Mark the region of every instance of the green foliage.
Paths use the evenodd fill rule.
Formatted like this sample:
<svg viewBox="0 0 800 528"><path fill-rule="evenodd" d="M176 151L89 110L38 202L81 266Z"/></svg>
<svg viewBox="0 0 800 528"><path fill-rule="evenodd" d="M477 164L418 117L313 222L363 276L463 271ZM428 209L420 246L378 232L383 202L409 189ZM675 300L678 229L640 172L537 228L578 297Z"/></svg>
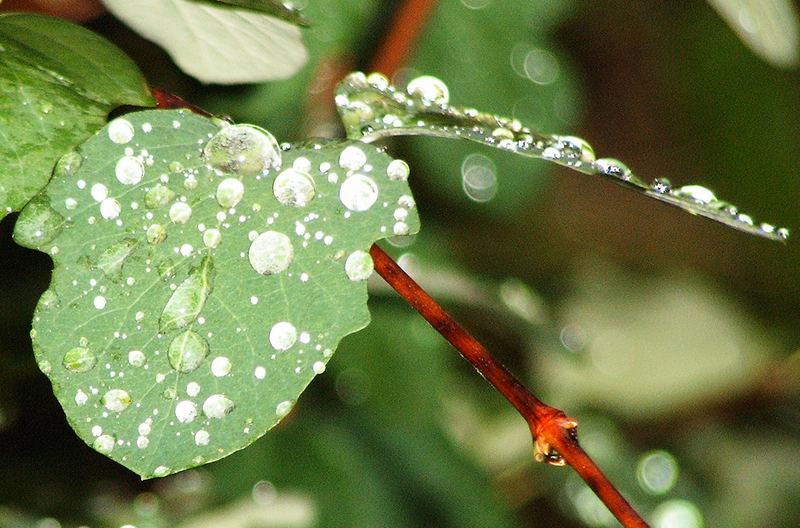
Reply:
<svg viewBox="0 0 800 528"><path fill-rule="evenodd" d="M373 269L368 249L377 238L416 232L419 223L406 181L407 165L359 142L318 144L281 151L270 134L249 125L229 125L179 111L144 111L116 119L62 162L48 187L22 212L15 229L16 242L50 253L55 264L51 286L39 302L32 335L39 365L51 378L56 393L73 427L84 441L146 478L165 475L222 457L251 443L288 414L301 392L324 367L342 337L367 325L366 282Z"/></svg>
<svg viewBox="0 0 800 528"><path fill-rule="evenodd" d="M62 153L72 148L105 124L108 112L122 104L148 106L153 103L143 78L132 61L114 45L89 30L62 20L38 15L7 14L0 16L0 80L3 96L0 100L0 200L0 218L12 211L19 210L50 178L54 163Z"/></svg>

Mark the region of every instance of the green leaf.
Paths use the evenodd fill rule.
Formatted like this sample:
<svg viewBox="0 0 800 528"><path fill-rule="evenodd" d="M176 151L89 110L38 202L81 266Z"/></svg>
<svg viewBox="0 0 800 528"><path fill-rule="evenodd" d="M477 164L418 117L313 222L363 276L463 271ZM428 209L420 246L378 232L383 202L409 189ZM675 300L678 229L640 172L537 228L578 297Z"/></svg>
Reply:
<svg viewBox="0 0 800 528"><path fill-rule="evenodd" d="M271 134L251 125L230 125L180 111L144 111L116 119L61 165L43 194L22 211L13 235L19 243L50 253L55 264L51 285L38 304L32 336L39 365L48 375L71 424L83 440L144 477L162 476L223 457L253 442L286 415L312 378L323 371L340 338L367 325L366 280L373 271L368 249L374 241L387 236L417 232L418 221L407 183L407 165L357 141L279 148Z"/></svg>
<svg viewBox="0 0 800 528"><path fill-rule="evenodd" d="M286 78L296 73L306 62L307 54L299 28L291 23L251 9L235 9L228 5L209 4L192 0L104 0L104 4L113 14L146 38L163 47L183 71L205 83L233 84L258 82Z"/></svg>
<svg viewBox="0 0 800 528"><path fill-rule="evenodd" d="M449 88L436 77L424 76L411 80L405 90L397 90L381 73L368 76L356 71L343 80L337 88L336 103L349 137L367 142L391 136L404 135L424 135L471 141L523 156L546 160L586 174L603 176L627 188L635 190L657 200L680 208L690 213L711 219L741 231L773 240L784 241L789 237L789 230L764 223L756 224L750 216L739 212L737 207L716 197L712 191L699 185L690 185L674 188L666 178L658 178L648 185L637 177L624 163L612 158L597 159L591 146L583 138L535 132L517 120L482 112L472 108L461 108L449 105Z"/></svg>
<svg viewBox="0 0 800 528"><path fill-rule="evenodd" d="M3 94L0 101L0 218L12 211L18 210L45 185L59 156L103 126L109 111L122 104L146 106L153 104L143 78L134 63L121 51L103 38L77 25L56 18L27 14L0 15L0 84Z"/></svg>
<svg viewBox="0 0 800 528"><path fill-rule="evenodd" d="M284 3L278 0L213 0L213 2L229 5L264 13L277 17L292 23L305 26L309 25L309 21L305 18L300 10L287 3ZM210 0L200 0L204 2Z"/></svg>

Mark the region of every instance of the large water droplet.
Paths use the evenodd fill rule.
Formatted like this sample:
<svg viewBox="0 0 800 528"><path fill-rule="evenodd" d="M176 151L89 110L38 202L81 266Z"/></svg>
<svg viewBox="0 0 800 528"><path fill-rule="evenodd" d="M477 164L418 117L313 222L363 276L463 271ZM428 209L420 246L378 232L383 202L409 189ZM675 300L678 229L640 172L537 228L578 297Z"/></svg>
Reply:
<svg viewBox="0 0 800 528"><path fill-rule="evenodd" d="M145 199L144 200L146 208L153 209L164 206L171 202L175 195L174 191L161 184L158 184L149 189L145 195Z"/></svg>
<svg viewBox="0 0 800 528"><path fill-rule="evenodd" d="M228 209L236 206L242 199L244 192L244 186L242 182L235 178L226 178L217 186L216 196L217 202L224 208Z"/></svg>
<svg viewBox="0 0 800 528"><path fill-rule="evenodd" d="M407 181L410 171L408 164L404 160L396 159L390 162L387 167L387 175L390 180L397 181Z"/></svg>
<svg viewBox="0 0 800 528"><path fill-rule="evenodd" d="M406 89L408 94L412 96L420 99L424 102L442 105L449 103L449 90L446 84L438 78L431 76L420 76L409 82Z"/></svg>
<svg viewBox="0 0 800 528"><path fill-rule="evenodd" d="M169 346L168 353L169 364L176 370L180 372L191 372L198 368L208 354L209 350L208 344L204 338L195 332L188 330L175 337Z"/></svg>
<svg viewBox="0 0 800 528"><path fill-rule="evenodd" d="M105 408L114 412L122 412L131 404L131 397L127 391L120 389L112 389L107 391L102 398L102 402Z"/></svg>
<svg viewBox="0 0 800 528"><path fill-rule="evenodd" d="M294 249L289 238L285 234L275 231L267 231L257 236L253 241L249 249L249 261L254 270L259 273L266 275L279 273L288 268L292 261L294 256Z"/></svg>
<svg viewBox="0 0 800 528"><path fill-rule="evenodd" d="M118 217L121 211L121 206L118 200L111 198L106 198L101 202L100 206L100 210L101 216L105 219L114 219Z"/></svg>
<svg viewBox="0 0 800 528"><path fill-rule="evenodd" d="M361 148L352 145L347 147L341 152L339 160L339 165L344 168L350 170L359 170L367 163L367 156Z"/></svg>
<svg viewBox="0 0 800 528"><path fill-rule="evenodd" d="M378 188L375 182L370 178L360 173L356 173L349 177L342 183L339 193L339 198L343 205L352 211L366 211L378 200Z"/></svg>
<svg viewBox="0 0 800 528"><path fill-rule="evenodd" d="M176 202L170 207L168 215L171 221L177 224L184 224L188 222L192 215L192 207L188 204L184 202Z"/></svg>
<svg viewBox="0 0 800 528"><path fill-rule="evenodd" d="M373 261L369 253L359 250L357 250L349 255L345 262L345 271L348 277L352 281L361 281L366 280L372 275L374 267Z"/></svg>
<svg viewBox="0 0 800 528"><path fill-rule="evenodd" d="M189 400L185 400L178 403L175 408L175 415L179 422L184 423L191 423L196 417L198 413L196 404Z"/></svg>
<svg viewBox="0 0 800 528"><path fill-rule="evenodd" d="M316 193L315 182L309 173L292 168L290 168L281 172L276 178L273 185L273 193L277 200L283 205L288 206L302 207L308 205L314 197Z"/></svg>
<svg viewBox="0 0 800 528"><path fill-rule="evenodd" d="M208 418L217 419L223 418L232 412L234 408L234 402L222 394L214 394L207 398L203 404L202 408L203 412Z"/></svg>
<svg viewBox="0 0 800 528"><path fill-rule="evenodd" d="M125 239L123 241L113 244L104 250L97 259L93 267L100 269L105 275L113 280L118 280L123 266L126 260L134 250L138 243L137 239Z"/></svg>
<svg viewBox="0 0 800 528"><path fill-rule="evenodd" d="M117 144L125 144L131 141L134 136L134 127L129 120L122 118L116 118L108 124L107 131L108 136L111 141Z"/></svg>
<svg viewBox="0 0 800 528"><path fill-rule="evenodd" d="M196 319L202 309L213 286L214 268L212 258L207 256L203 258L200 265L190 271L189 275L172 293L159 319L159 332L164 333L184 327Z"/></svg>
<svg viewBox="0 0 800 528"><path fill-rule="evenodd" d="M68 152L58 160L54 169L54 177L61 177L67 179L75 175L75 174L81 166L83 162L83 158L81 154L75 151Z"/></svg>
<svg viewBox="0 0 800 528"><path fill-rule="evenodd" d="M143 178L145 171L144 165L138 158L131 156L123 156L117 163L115 169L115 175L119 182L126 185L134 185L139 183Z"/></svg>
<svg viewBox="0 0 800 528"><path fill-rule="evenodd" d="M697 203L704 204L706 205L717 201L715 194L710 190L702 186L696 185L686 185L674 190L673 195L689 199Z"/></svg>
<svg viewBox="0 0 800 528"><path fill-rule="evenodd" d="M44 195L36 195L25 207L20 214L15 224L13 237L18 244L31 248L39 248L53 240L59 234L65 223L65 219L52 208L48 198Z"/></svg>
<svg viewBox="0 0 800 528"><path fill-rule="evenodd" d="M240 174L244 176L253 176L269 170L279 168L281 163L281 155L279 146L275 138L267 131L254 125L240 124L224 126L206 145L203 152L205 160L214 168L223 172Z"/></svg>
<svg viewBox="0 0 800 528"><path fill-rule="evenodd" d="M211 364L211 370L212 374L216 377L222 377L226 376L230 373L232 366L230 359L223 356L214 358Z"/></svg>
<svg viewBox="0 0 800 528"><path fill-rule="evenodd" d="M141 367L145 365L146 361L146 355L140 350L133 350L128 353L128 363L132 366L137 367Z"/></svg>
<svg viewBox="0 0 800 528"><path fill-rule="evenodd" d="M298 335L295 326L289 322L283 321L275 324L270 330L269 339L271 345L277 350L286 350L292 347L296 343Z"/></svg>
<svg viewBox="0 0 800 528"><path fill-rule="evenodd" d="M66 353L63 359L63 364L66 369L71 371L80 373L90 371L95 365L97 360L95 355L86 347L74 347Z"/></svg>
<svg viewBox="0 0 800 528"><path fill-rule="evenodd" d="M111 435L106 434L102 434L95 439L93 443L93 448L97 451L103 454L107 454L111 453L116 443L116 439Z"/></svg>

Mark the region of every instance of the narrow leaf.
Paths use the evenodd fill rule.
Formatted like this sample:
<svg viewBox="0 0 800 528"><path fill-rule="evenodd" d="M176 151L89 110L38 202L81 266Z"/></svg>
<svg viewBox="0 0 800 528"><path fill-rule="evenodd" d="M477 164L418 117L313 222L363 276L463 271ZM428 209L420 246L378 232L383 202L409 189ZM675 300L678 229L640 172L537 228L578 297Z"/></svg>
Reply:
<svg viewBox="0 0 800 528"><path fill-rule="evenodd" d="M323 370L341 338L368 324L366 281L373 271L368 249L377 238L417 232L418 220L407 182L407 165L361 142L315 143L281 149L270 133L250 125L231 125L181 111L136 112L117 119L80 147L56 173L46 189L23 210L14 229L17 242L49 253L54 261L53 281L37 307L32 335L39 365L48 376L72 426L84 441L144 477L162 476L224 457L259 438L289 412L308 383ZM121 137L117 130L134 131Z"/></svg>
<svg viewBox="0 0 800 528"><path fill-rule="evenodd" d="M699 185L674 186L665 178L659 178L648 184L640 179L623 163L613 158L597 159L591 146L582 138L534 132L516 120L482 112L471 108L461 108L449 105L449 90L443 82L433 77L425 76L412 80L405 90L397 90L381 73L367 76L357 71L344 79L337 88L336 103L349 138L369 142L389 136L404 135L427 135L455 139L465 139L524 156L547 160L583 173L604 176L625 187L636 190L650 197L745 232L773 240L784 241L789 237L789 230L764 223L756 224L750 216L739 212L737 207L716 197L712 191Z"/></svg>

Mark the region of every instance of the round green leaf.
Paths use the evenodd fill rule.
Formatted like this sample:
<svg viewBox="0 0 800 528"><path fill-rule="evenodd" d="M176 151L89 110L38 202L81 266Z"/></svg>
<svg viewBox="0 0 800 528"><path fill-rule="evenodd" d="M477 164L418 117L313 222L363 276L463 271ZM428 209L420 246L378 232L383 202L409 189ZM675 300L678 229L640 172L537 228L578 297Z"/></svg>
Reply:
<svg viewBox="0 0 800 528"><path fill-rule="evenodd" d="M45 185L59 156L103 126L108 112L122 104L148 106L153 103L142 76L134 63L121 51L103 38L79 26L63 20L33 14L9 14L0 16L0 122L0 218L20 208Z"/></svg>
<svg viewBox="0 0 800 528"><path fill-rule="evenodd" d="M223 457L253 442L286 415L311 379L322 371L341 338L368 324L366 281L373 269L368 250L373 241L391 235L417 232L418 220L407 182L407 165L359 141L280 148L269 133L251 125L230 125L180 111L144 111L116 119L62 162L47 188L20 215L14 235L18 243L50 253L55 265L51 286L41 298L34 320L33 340L39 364L49 377L71 424L84 441L146 478L165 475Z"/></svg>

